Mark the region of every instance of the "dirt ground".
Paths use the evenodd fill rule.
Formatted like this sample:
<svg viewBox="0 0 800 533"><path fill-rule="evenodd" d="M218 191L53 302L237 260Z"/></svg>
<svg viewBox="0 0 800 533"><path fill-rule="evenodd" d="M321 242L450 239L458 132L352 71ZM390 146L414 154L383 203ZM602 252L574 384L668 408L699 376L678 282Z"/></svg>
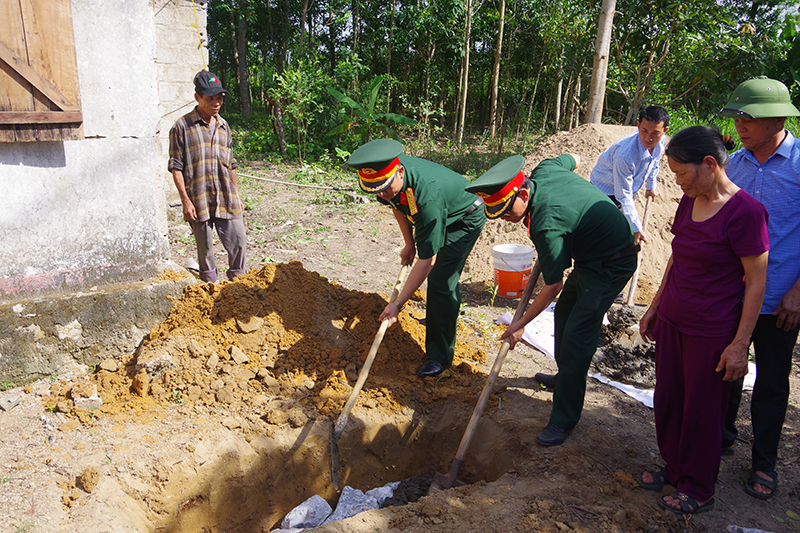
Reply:
<svg viewBox="0 0 800 533"><path fill-rule="evenodd" d="M337 493L331 482L330 428L347 399L378 328L377 318L397 277L401 239L390 211L351 193L293 186L243 176L250 272L233 283L191 285L164 320L127 359L104 361L91 376L39 382L0 394L0 531L261 532L276 528L287 511L316 493L335 505ZM685 520L659 508L656 493L636 486L635 473L659 461L651 410L615 389L590 378L582 420L563 447L541 448L533 440L548 420L552 395L530 379L537 371L555 372L555 363L540 351L521 345L509 354L459 476L468 485L316 528L321 532L603 531L725 531L730 524L780 533L800 530L800 354L793 368L791 397L778 465L780 488L774 499L764 503L745 495L742 485L749 466L749 395L745 394L740 415L741 438L734 456L722 459L714 511ZM530 244L521 226L489 221L467 264L461 284L463 303L454 366L437 379L419 380L413 372L424 360L424 292L401 313L400 322L388 330L338 447L339 482L363 490L424 474L447 473L498 348L496 317L516 307L518 300L491 295L493 244ZM629 327L656 291L669 253L669 224L681 194L667 169L660 177L661 195L651 208L635 307L614 306L595 370L639 387L652 385L652 348L639 345ZM527 156L526 172L542 159L566 152L582 155L580 174L586 177L603 149L633 129L590 125L548 139ZM194 243L177 206L170 209L172 260L182 265L194 259ZM261 163L239 172L280 181L282 170ZM219 249L219 266L227 265L223 251Z"/></svg>

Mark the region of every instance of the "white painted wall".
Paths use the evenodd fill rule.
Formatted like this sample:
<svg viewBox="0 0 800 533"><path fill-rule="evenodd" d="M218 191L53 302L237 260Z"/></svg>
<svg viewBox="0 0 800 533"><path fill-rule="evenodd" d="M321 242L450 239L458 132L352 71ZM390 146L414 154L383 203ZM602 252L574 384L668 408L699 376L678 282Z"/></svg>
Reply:
<svg viewBox="0 0 800 533"><path fill-rule="evenodd" d="M165 196L171 183L166 172L168 130L176 118L192 108L184 105L193 101L192 75L203 67L204 50L199 47L192 0L71 0L84 126L85 141L0 143L0 303L35 295L148 277L156 274L158 265L169 258ZM196 1L197 19L205 40L205 2Z"/></svg>

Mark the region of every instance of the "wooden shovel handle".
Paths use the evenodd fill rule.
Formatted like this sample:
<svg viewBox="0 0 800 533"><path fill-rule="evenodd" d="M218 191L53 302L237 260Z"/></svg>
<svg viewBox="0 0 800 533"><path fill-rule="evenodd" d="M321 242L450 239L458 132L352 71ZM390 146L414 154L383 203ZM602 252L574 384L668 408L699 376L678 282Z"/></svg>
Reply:
<svg viewBox="0 0 800 533"><path fill-rule="evenodd" d="M637 261L637 266L631 279L628 296L626 301L626 305L633 305L636 288L638 281L641 260L641 256L638 256ZM642 232L646 229L648 218L650 213L650 209L653 198L651 196L647 198L642 221Z"/></svg>
<svg viewBox="0 0 800 533"><path fill-rule="evenodd" d="M466 429L447 479L447 484L442 488L451 488L456 481L457 475L475 433L478 423L503 364L511 345L507 338L502 344L486 383ZM537 260L533 267L526 287L521 297L512 323L518 321L524 313L541 272L539 261Z"/></svg>
<svg viewBox="0 0 800 533"><path fill-rule="evenodd" d="M355 385L342 412L336 421L334 428L334 437L337 441L343 430L350 412L368 376L371 367L383 338L388 327L388 319L386 318L381 321L380 326L364 364L360 372ZM389 303L393 303L397 299L409 266L408 264L404 264L401 269L392 291Z"/></svg>

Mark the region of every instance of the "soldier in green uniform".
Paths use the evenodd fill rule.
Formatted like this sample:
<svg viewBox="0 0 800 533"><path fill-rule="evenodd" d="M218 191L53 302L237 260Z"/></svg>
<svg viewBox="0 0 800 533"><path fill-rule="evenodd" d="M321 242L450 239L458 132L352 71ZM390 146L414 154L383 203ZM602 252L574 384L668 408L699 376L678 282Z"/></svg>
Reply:
<svg viewBox="0 0 800 533"><path fill-rule="evenodd" d="M400 142L388 139L370 141L357 149L348 160L347 164L358 170L360 186L366 192L376 194L380 203L391 206L405 243L400 255L402 264L409 264L419 257L394 304L388 304L379 318L388 318L390 326L396 321L400 309L427 278L426 333L426 353L428 360L416 371L419 377L437 376L451 365L455 347L456 327L461 301L458 282L466 260L483 228L485 217L480 200L463 190L470 182L460 174L432 162L402 154L403 148Z"/></svg>
<svg viewBox="0 0 800 533"><path fill-rule="evenodd" d="M522 336L524 327L544 310L561 293L555 308L555 357L558 367L558 376L536 375L543 382L550 378L555 389L549 424L536 436L536 442L544 446L556 446L564 442L580 419L585 395L587 373L598 342L603 317L636 269L638 249L630 225L614 203L596 187L573 172L579 162L579 156L565 155L542 161L527 178L523 173L524 157L513 156L497 164L465 189L483 197L487 218L500 218L514 223L524 221L536 250L545 285L519 321L510 324L502 336L510 341L512 348ZM563 281L564 270L574 267L567 280Z"/></svg>

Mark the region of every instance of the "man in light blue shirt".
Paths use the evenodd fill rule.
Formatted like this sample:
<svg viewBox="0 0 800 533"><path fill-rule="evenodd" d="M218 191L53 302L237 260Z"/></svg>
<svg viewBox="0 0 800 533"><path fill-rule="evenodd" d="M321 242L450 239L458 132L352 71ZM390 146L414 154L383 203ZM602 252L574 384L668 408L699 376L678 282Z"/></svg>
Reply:
<svg viewBox="0 0 800 533"><path fill-rule="evenodd" d="M737 133L744 147L732 155L726 171L731 180L762 203L767 208L770 245L766 290L761 312L751 338L755 351L757 371L751 403L751 415L754 440L752 448L752 469L745 485L746 493L761 500L771 499L777 488L776 462L778 446L789 398L789 382L793 351L800 329L800 141L784 128L786 116L800 116L800 112L792 103L787 87L779 81L762 77L745 81L737 87L720 115L734 118ZM733 383L730 402L723 432L723 454L733 454L737 432L735 426L741 392L741 381Z"/></svg>
<svg viewBox="0 0 800 533"><path fill-rule="evenodd" d="M646 184L646 197L657 198L657 176L659 172L661 155L664 149L663 136L668 129L669 115L665 109L657 106L647 106L641 110L637 124L637 131L627 136L611 146L601 155L591 173L590 181L617 204L634 231L635 245L647 240L634 201L634 194Z"/></svg>

